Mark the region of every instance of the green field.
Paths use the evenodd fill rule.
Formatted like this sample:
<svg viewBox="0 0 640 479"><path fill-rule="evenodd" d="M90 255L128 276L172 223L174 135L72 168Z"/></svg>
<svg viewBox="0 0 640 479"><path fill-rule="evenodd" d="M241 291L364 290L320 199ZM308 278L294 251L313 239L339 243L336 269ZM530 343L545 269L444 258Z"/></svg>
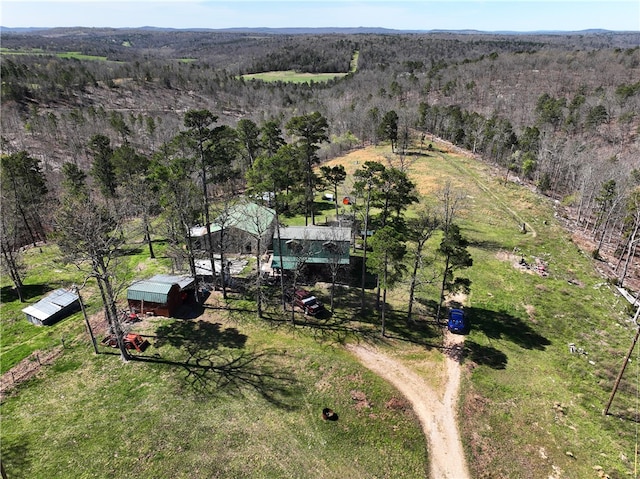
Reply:
<svg viewBox="0 0 640 479"><path fill-rule="evenodd" d="M207 309L194 321L151 319L136 326L153 344L142 358L123 364L112 350L93 355L79 315L46 329L29 326L6 283L2 283L2 363L13 364L33 350L57 347L66 338L62 357L42 370L39 376L21 385L2 401L2 459L9 477L101 477L208 478L215 477L414 478L427 476L428 456L421 431L411 410L386 407L398 393L358 364L341 346L350 341L376 342L438 386L430 368L442 361L442 333L431 321L438 287L426 285L419 290L418 324L409 327L404 320L408 288L404 284L389 294L388 339L380 340L376 315L353 316L358 292L344 289L337 299L337 314L325 322L291 325L273 302L267 320L258 320L251 299L233 296L226 309ZM459 218L463 233L469 240L474 266L463 273L472 280L471 292L464 302L473 327L465 342L459 422L473 477L520 478L557 477L596 478L598 467L615 479L633 475L637 422L637 363L633 361L608 418L601 413L634 332L628 306L596 272L591 257L580 250L557 221L553 203L518 185L503 182L483 162L451 154L438 144L432 152L413 152L408 170L422 194L431 196L447 179L467 197ZM28 252L30 303L60 284L78 281L74 269L57 264L55 248L48 246ZM126 259L132 272L141 261L141 274L168 269L167 259L149 260L140 244ZM382 158L383 148L360 150L330 163L343 163L349 172L368 159ZM516 267L519 257L534 265L537 257L548 265L547 277ZM331 407L340 415L337 422L322 421L319 416L323 407ZM366 394L370 408L354 400L354 391ZM100 311L95 293L87 301L93 314ZM588 354L570 354L569 342ZM528 226L526 235L519 230L523 221ZM438 247L435 237L428 246Z"/></svg>
<svg viewBox="0 0 640 479"><path fill-rule="evenodd" d="M241 75L246 80L259 80L267 82L275 82L279 81L284 82L300 83L321 82L325 82L337 78L341 78L347 75L347 73L320 73L316 74L312 73L299 73L291 70L289 71L277 71L251 74Z"/></svg>
<svg viewBox="0 0 640 479"><path fill-rule="evenodd" d="M302 73L291 70L287 71L274 71L241 75L244 80L259 80L267 82L284 82L299 83L326 82L335 79L344 77L351 73L355 73L357 70L359 52L355 50L350 65L349 73Z"/></svg>
<svg viewBox="0 0 640 479"><path fill-rule="evenodd" d="M4 48L0 48L0 55L28 55L51 56L68 59L100 61L107 61L108 57L104 56L88 55L81 52L48 52L41 49L19 50L15 50Z"/></svg>

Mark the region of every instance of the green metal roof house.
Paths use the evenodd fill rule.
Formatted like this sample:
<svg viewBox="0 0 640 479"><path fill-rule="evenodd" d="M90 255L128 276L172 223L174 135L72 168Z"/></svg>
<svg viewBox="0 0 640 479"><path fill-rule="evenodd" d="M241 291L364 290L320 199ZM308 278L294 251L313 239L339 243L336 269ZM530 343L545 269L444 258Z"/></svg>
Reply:
<svg viewBox="0 0 640 479"><path fill-rule="evenodd" d="M324 226L301 226L280 228L280 238L276 230L273 240L273 258L272 267L276 269L293 270L304 265L348 265L350 261L349 251L351 238L351 229L346 227Z"/></svg>
<svg viewBox="0 0 640 479"><path fill-rule="evenodd" d="M215 253L220 251L220 239L224 229L224 241L225 253L249 254L262 253L269 248L275 227L275 210L247 201L241 201L220 214L210 226ZM206 226L197 226L190 229L190 233L194 250L208 250Z"/></svg>

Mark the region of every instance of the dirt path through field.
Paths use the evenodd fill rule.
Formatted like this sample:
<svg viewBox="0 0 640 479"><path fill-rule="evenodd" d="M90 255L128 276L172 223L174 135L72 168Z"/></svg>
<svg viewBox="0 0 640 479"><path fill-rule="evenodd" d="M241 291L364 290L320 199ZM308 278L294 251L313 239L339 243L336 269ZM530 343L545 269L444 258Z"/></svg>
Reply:
<svg viewBox="0 0 640 479"><path fill-rule="evenodd" d="M372 347L363 345L351 345L347 347L356 355L363 365L396 387L412 405L414 412L418 416L428 443L430 466L430 477L434 479L470 479L456 421L456 408L461 370L459 362L462 351L463 337L448 334L445 340L446 362L446 379L443 391L436 391L420 376L393 358L389 357Z"/></svg>

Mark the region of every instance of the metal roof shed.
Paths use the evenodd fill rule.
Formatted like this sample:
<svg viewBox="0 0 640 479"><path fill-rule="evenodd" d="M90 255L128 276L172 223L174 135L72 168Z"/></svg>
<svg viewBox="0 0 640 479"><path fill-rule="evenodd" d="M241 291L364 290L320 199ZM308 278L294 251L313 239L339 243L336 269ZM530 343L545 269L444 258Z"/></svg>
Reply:
<svg viewBox="0 0 640 479"><path fill-rule="evenodd" d="M22 310L25 314L28 321L35 325L41 326L44 325L50 325L80 309L79 298L77 294L69 290L61 288L52 292L48 295L32 305L28 306Z"/></svg>
<svg viewBox="0 0 640 479"><path fill-rule="evenodd" d="M180 294L180 286L176 283L165 283L143 280L135 283L130 286L127 291L127 297L129 308L133 311L137 311L143 313L150 313L161 316L171 317L181 302Z"/></svg>
<svg viewBox="0 0 640 479"><path fill-rule="evenodd" d="M195 286L195 279L189 276L185 276L169 275L159 274L149 278L149 282L163 283L174 284L178 284L181 290L193 289Z"/></svg>
<svg viewBox="0 0 640 479"><path fill-rule="evenodd" d="M143 280L135 283L130 286L127 291L127 300L134 300L145 301L151 303L165 304L168 300L170 291L175 283L169 283L155 282L147 280Z"/></svg>

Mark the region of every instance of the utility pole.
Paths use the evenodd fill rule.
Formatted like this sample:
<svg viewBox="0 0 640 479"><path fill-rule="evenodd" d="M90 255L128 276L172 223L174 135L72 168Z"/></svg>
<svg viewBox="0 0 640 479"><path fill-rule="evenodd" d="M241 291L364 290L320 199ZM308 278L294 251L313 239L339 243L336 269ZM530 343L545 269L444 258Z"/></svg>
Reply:
<svg viewBox="0 0 640 479"><path fill-rule="evenodd" d="M618 375L614 384L612 392L608 402L603 412L603 415L608 415L609 409L612 403L620 382L635 346L640 336L640 328L637 321L640 314L640 307L638 307L633 321L636 327L636 333L633 340L630 348L625 358L621 369Z"/></svg>

